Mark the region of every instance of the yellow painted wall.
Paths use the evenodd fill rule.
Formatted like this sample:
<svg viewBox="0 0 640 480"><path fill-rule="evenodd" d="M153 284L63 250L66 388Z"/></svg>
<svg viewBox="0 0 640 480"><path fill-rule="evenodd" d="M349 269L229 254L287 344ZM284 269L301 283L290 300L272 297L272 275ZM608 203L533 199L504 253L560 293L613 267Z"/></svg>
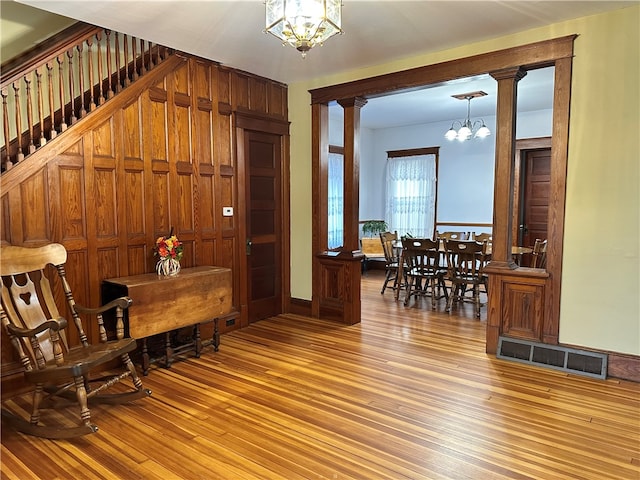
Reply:
<svg viewBox="0 0 640 480"><path fill-rule="evenodd" d="M46 39L53 34L60 31L76 22L75 20L53 14L11 1L2 0L0 4L0 62L4 63Z"/></svg>
<svg viewBox="0 0 640 480"><path fill-rule="evenodd" d="M549 39L576 33L570 127L563 274L561 297L560 342L569 344L624 353L640 355L640 127L639 123L640 101L640 5L624 9L551 25L517 34L343 74L289 85L289 116L291 123L291 281L293 298L311 299L311 134L310 89Z"/></svg>

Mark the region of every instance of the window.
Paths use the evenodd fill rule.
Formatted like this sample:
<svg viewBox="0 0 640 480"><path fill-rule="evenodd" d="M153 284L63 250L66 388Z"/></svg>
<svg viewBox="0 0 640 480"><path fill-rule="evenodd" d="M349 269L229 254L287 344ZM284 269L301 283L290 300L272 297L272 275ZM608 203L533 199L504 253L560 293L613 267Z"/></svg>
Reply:
<svg viewBox="0 0 640 480"><path fill-rule="evenodd" d="M438 148L389 152L386 170L386 189L385 218L389 227L390 231L396 231L401 235L409 234L415 237L424 238L433 238L435 226L435 220Z"/></svg>
<svg viewBox="0 0 640 480"><path fill-rule="evenodd" d="M327 208L328 214L328 248L331 249L337 248L343 245L344 231L343 216L344 194L344 158L342 153L335 153L330 150L328 157L328 204Z"/></svg>

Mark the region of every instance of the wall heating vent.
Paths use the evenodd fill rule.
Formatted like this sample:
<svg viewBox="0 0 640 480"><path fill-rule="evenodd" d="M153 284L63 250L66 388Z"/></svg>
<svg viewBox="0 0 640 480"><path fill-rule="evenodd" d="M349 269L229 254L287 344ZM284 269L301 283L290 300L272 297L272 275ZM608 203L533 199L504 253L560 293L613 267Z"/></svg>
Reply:
<svg viewBox="0 0 640 480"><path fill-rule="evenodd" d="M500 337L498 347L497 358L546 367L605 380L607 372L607 355L599 353L578 350L566 347L544 344L512 338Z"/></svg>

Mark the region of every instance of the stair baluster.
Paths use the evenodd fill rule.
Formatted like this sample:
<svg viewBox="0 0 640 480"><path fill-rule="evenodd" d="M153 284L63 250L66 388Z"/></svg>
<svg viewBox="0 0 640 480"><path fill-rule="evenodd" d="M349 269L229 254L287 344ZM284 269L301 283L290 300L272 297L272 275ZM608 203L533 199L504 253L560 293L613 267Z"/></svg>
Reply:
<svg viewBox="0 0 640 480"><path fill-rule="evenodd" d="M6 88L2 88L0 92L2 97L3 109L3 130L5 142L5 145L9 146L10 140L9 117L7 101L8 94L8 90ZM13 165L9 152L9 148L5 148L5 155L3 161L5 167L8 171Z"/></svg>
<svg viewBox="0 0 640 480"><path fill-rule="evenodd" d="M46 139L44 135L44 116L43 99L43 95L42 74L39 67L35 69L35 73L37 80L37 103L38 111L39 129L40 135L38 141L38 146L42 146L46 144Z"/></svg>
<svg viewBox="0 0 640 480"><path fill-rule="evenodd" d="M119 34L118 32L115 32L115 40L114 38L115 46L116 72L116 93L120 92L122 88L121 69L120 47Z"/></svg>
<svg viewBox="0 0 640 480"><path fill-rule="evenodd" d="M67 127L65 111L64 105L66 105L64 93L64 54L60 54L62 55L58 55L57 60L59 67L59 99L61 107L61 115L60 132L64 132Z"/></svg>
<svg viewBox="0 0 640 480"><path fill-rule="evenodd" d="M95 98L94 78L93 59L93 53L92 49L93 43L93 38L91 37L86 40L87 46L87 55L89 78L89 87L88 91L89 95L89 112L93 111L96 107Z"/></svg>
<svg viewBox="0 0 640 480"><path fill-rule="evenodd" d="M79 85L79 95L80 105L79 114L79 118L83 118L86 114L85 103L85 95L84 82L85 70L83 60L83 48L82 43L77 46L78 57L77 70Z"/></svg>
<svg viewBox="0 0 640 480"><path fill-rule="evenodd" d="M129 48L128 37L125 33L123 36L124 52L125 65L124 74L124 85L125 87L130 85L129 70L130 61L129 58Z"/></svg>
<svg viewBox="0 0 640 480"><path fill-rule="evenodd" d="M19 80L13 82L13 86L15 97L15 114L16 132L21 132L22 132L21 107L19 91L20 89L19 84ZM22 135L18 133L17 138L17 143L16 164L24 159L24 155L22 151Z"/></svg>
<svg viewBox="0 0 640 480"><path fill-rule="evenodd" d="M4 144L0 150L1 171L6 171L18 164L27 156L61 134L70 127L166 59L172 50L145 40L85 24L78 23L55 37L53 42L47 40L25 54L2 65L0 76L0 90L2 97L2 128ZM23 117L27 124L23 126Z"/></svg>
<svg viewBox="0 0 640 480"><path fill-rule="evenodd" d="M140 39L141 59L141 64L140 75L143 76L146 72L147 71L145 65L145 41L142 39Z"/></svg>
<svg viewBox="0 0 640 480"><path fill-rule="evenodd" d="M111 46L111 41L110 37L111 31L109 30L105 30L106 40L106 46L107 68L107 97L106 95L107 100L113 97L114 93L112 83L112 69Z"/></svg>
<svg viewBox="0 0 640 480"><path fill-rule="evenodd" d="M98 32L95 37L97 42L97 52L98 74L98 86L99 92L98 101L98 105L104 104L105 100L103 82L104 77L103 74L102 48L101 46L102 38L102 32Z"/></svg>
<svg viewBox="0 0 640 480"><path fill-rule="evenodd" d="M50 121L49 138L53 139L57 136L57 132L55 128L54 109L54 91L53 68L53 62L49 60L46 64L48 83L49 110L50 117Z"/></svg>
<svg viewBox="0 0 640 480"><path fill-rule="evenodd" d="M31 81L30 74L24 75L24 80L26 87L27 118L27 125L29 134L28 143L28 154L35 152L36 148L33 142L34 135L33 120L32 96L31 93Z"/></svg>
<svg viewBox="0 0 640 480"><path fill-rule="evenodd" d="M137 44L137 40L135 37L131 37L133 64L132 81L136 81L138 78L138 65Z"/></svg>
<svg viewBox="0 0 640 480"><path fill-rule="evenodd" d="M73 66L73 59L74 53L73 49L67 50L68 64L68 71L69 89L71 110L70 119L70 125L73 125L77 120L76 113L76 109L74 89Z"/></svg>

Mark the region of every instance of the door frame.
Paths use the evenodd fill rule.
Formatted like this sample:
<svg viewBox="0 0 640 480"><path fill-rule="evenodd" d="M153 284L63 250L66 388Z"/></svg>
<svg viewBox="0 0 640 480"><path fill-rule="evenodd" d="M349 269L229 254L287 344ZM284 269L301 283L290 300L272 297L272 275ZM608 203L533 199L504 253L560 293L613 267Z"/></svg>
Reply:
<svg viewBox="0 0 640 480"><path fill-rule="evenodd" d="M521 191L522 185L522 178L523 162L525 158L526 151L533 150L552 148L552 137L539 137L522 139L516 140L515 145L514 180L513 210L512 225L512 239L517 239L519 235L520 213L523 194Z"/></svg>
<svg viewBox="0 0 640 480"><path fill-rule="evenodd" d="M246 132L251 131L276 135L280 136L281 163L280 174L280 205L282 221L280 227L281 248L280 253L281 285L280 284L281 298L280 312L286 312L288 300L291 296L290 277L290 202L289 194L290 188L290 149L289 122L274 120L242 113L233 112L233 120L236 152L235 153L237 169L237 206L238 235L235 248L238 258L240 285L239 297L240 323L241 328L249 325L248 309L249 281L247 262L245 258L245 240L247 236L248 207L246 201L247 184L249 180L245 148Z"/></svg>
<svg viewBox="0 0 640 480"><path fill-rule="evenodd" d="M549 212L549 245L547 253L547 274L543 280L534 277L533 282L542 282L545 292L540 314L544 320L544 342L557 344L559 331L560 304L565 208L572 70L576 34L566 36L457 59L311 90L313 190L312 205L314 214L312 237L312 253L314 257L322 255L326 228L322 218L323 188L326 183L326 140L328 136L328 118L327 111L329 102L371 97L418 88L476 75L491 74L498 82L495 189L494 194L494 249L495 257L490 266L490 280L499 288L503 280L530 275L510 261L510 248L512 240L516 102L517 98L517 82L529 70L551 66L555 66L552 132L551 181ZM505 326L501 296L492 296L489 300L487 326L486 353L497 352L498 340ZM312 272L313 298L322 293L316 289L322 285L320 267L316 261ZM356 140L354 151L358 151L359 131L345 128L346 142ZM359 287L359 280L351 288L352 302L358 301L357 308L351 308L359 314L360 306L354 290ZM357 231L359 225L354 222L345 233L345 237Z"/></svg>

